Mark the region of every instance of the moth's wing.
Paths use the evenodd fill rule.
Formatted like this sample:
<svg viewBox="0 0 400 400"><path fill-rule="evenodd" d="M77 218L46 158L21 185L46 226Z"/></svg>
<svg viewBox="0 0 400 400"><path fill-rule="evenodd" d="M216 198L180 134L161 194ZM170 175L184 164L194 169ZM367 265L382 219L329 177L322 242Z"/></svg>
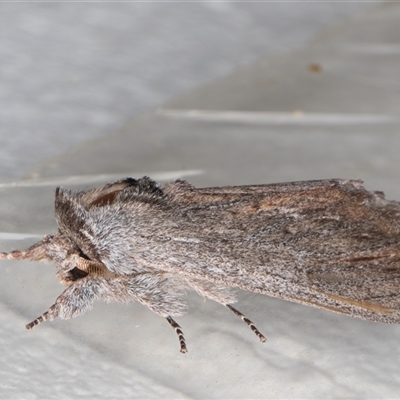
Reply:
<svg viewBox="0 0 400 400"><path fill-rule="evenodd" d="M138 179L128 178L86 191L76 193L77 200L87 209L94 207L100 207L106 205L111 204L117 200L118 195L125 193L132 197L135 196L162 196L162 191L159 187L156 182L147 177L145 177Z"/></svg>
<svg viewBox="0 0 400 400"><path fill-rule="evenodd" d="M203 249L199 262L210 265L207 269L208 278L233 286L374 321L400 323L400 203L386 200L381 192L367 192L360 181L327 180L268 185L201 189L186 187L177 190L177 198L192 221L206 221L196 233L203 236ZM191 271L194 275L203 271L194 267ZM209 245L211 255L207 254L205 243Z"/></svg>
<svg viewBox="0 0 400 400"><path fill-rule="evenodd" d="M309 295L302 298L300 302L333 311L377 322L400 323L400 254L398 242L396 246L384 245L379 249L370 251L368 256L356 256L345 259L331 260L308 269L307 274L309 286Z"/></svg>
<svg viewBox="0 0 400 400"><path fill-rule="evenodd" d="M320 180L245 186L234 186L203 188L198 189L184 181L176 181L166 186L165 193L172 202L178 203L178 207L182 207L189 211L191 207L196 211L200 208L211 214L211 207L218 211L222 209L231 212L235 212L239 215L260 214L266 218L285 212L302 213L329 207L333 208L338 205L354 203L354 199L362 197L370 201L385 203L392 203L385 200L382 192L369 192L364 189L363 182L359 180L329 179Z"/></svg>

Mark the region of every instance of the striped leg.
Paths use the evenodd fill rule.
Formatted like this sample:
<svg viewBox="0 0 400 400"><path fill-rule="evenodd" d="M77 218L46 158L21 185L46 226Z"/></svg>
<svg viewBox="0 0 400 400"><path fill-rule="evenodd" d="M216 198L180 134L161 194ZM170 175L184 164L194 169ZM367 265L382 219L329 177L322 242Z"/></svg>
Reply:
<svg viewBox="0 0 400 400"><path fill-rule="evenodd" d="M241 318L250 328L257 336L260 340L261 342L265 342L267 340L264 335L261 334L261 333L256 327L253 323L252 321L245 317L245 315L240 312L232 306L228 304L226 304L226 307L231 310L234 314Z"/></svg>
<svg viewBox="0 0 400 400"><path fill-rule="evenodd" d="M69 319L83 314L91 308L95 299L98 298L98 293L101 287L102 287L104 292L107 288L101 286L103 282L96 279L91 279L83 278L74 282L59 296L54 304L42 315L30 323L26 325L26 329L31 329L42 322L55 319L57 317L64 319Z"/></svg>
<svg viewBox="0 0 400 400"><path fill-rule="evenodd" d="M166 318L168 322L174 329L178 336L180 344L180 352L183 353L187 353L188 349L187 351L186 343L183 332L182 331L180 325L169 316Z"/></svg>
<svg viewBox="0 0 400 400"><path fill-rule="evenodd" d="M47 311L30 323L26 325L26 329L31 329L35 326L43 322L48 320L52 320L58 316L59 310L59 305L56 303L51 306L48 311Z"/></svg>

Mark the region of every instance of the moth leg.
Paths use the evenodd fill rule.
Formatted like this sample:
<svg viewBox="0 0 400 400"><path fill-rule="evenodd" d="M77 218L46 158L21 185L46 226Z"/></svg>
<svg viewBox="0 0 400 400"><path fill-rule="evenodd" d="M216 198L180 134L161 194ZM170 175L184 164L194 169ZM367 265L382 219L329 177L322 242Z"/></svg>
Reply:
<svg viewBox="0 0 400 400"><path fill-rule="evenodd" d="M99 290L102 284L99 279L91 279L89 280L84 278L73 283L59 296L54 304L47 311L30 323L26 325L26 329L31 329L35 326L45 321L54 319L57 317L64 319L69 319L83 314L90 309L91 309L95 299L99 296Z"/></svg>
<svg viewBox="0 0 400 400"><path fill-rule="evenodd" d="M223 286L219 286L210 282L204 281L197 279L186 279L189 286L202 296L217 302L225 306L244 321L257 336L260 340L260 341L264 342L267 340L256 327L252 322L230 304L236 301L236 297L230 292L229 288Z"/></svg>
<svg viewBox="0 0 400 400"><path fill-rule="evenodd" d="M49 309L49 310L44 313L33 321L26 325L26 329L30 330L31 329L35 326L43 322L48 320L52 320L58 316L59 308L57 304L53 304Z"/></svg>
<svg viewBox="0 0 400 400"><path fill-rule="evenodd" d="M231 310L234 314L241 318L250 328L256 335L260 340L262 342L266 342L267 339L265 337L256 327L253 323L252 321L245 317L245 315L243 314L231 305L230 304L226 304L226 307Z"/></svg>
<svg viewBox="0 0 400 400"><path fill-rule="evenodd" d="M188 351L186 346L186 342L184 336L184 335L179 324L169 316L165 318L168 322L174 329L178 336L180 344L180 352L183 353L187 353Z"/></svg>

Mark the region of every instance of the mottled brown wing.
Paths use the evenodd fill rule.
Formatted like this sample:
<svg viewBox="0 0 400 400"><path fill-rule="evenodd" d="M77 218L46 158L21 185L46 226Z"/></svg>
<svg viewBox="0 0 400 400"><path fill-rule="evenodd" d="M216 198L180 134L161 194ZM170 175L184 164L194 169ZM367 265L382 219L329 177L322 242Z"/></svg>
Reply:
<svg viewBox="0 0 400 400"><path fill-rule="evenodd" d="M337 180L333 179L282 184L198 189L183 186L171 191L181 206L181 212L198 227L196 236L202 243L198 266L191 269L193 275L205 273L208 279L229 285L369 320L394 323L400 323L400 206L398 202L387 201L381 192L367 192L360 181ZM179 233L189 239L193 226Z"/></svg>

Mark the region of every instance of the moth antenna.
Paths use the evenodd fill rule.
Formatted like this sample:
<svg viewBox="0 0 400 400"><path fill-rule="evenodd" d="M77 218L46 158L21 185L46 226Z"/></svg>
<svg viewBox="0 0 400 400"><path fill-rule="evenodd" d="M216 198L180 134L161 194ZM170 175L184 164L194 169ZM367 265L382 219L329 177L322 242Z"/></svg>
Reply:
<svg viewBox="0 0 400 400"><path fill-rule="evenodd" d="M243 314L239 311L229 304L226 304L226 307L231 310L234 314L241 318L250 328L256 335L260 340L262 342L266 342L267 339L265 337L256 327L251 320L250 320Z"/></svg>
<svg viewBox="0 0 400 400"><path fill-rule="evenodd" d="M28 254L27 256L27 251L26 251L15 250L8 253L4 252L0 252L0 259L17 260L19 260L29 258Z"/></svg>
<svg viewBox="0 0 400 400"><path fill-rule="evenodd" d="M187 353L188 351L186 345L186 343L183 332L182 331L180 325L169 316L165 318L168 322L174 329L178 336L180 344L180 352L183 353Z"/></svg>
<svg viewBox="0 0 400 400"><path fill-rule="evenodd" d="M53 240L53 236L47 235L40 241L31 246L25 250L14 250L8 253L4 252L0 252L0 259L16 260L20 260L27 259L34 261L45 260L50 260L49 256L46 254L49 245Z"/></svg>
<svg viewBox="0 0 400 400"><path fill-rule="evenodd" d="M30 330L31 329L35 326L43 322L48 320L52 320L58 316L58 309L57 304L53 304L49 309L49 310L44 313L33 321L26 325L26 329Z"/></svg>

